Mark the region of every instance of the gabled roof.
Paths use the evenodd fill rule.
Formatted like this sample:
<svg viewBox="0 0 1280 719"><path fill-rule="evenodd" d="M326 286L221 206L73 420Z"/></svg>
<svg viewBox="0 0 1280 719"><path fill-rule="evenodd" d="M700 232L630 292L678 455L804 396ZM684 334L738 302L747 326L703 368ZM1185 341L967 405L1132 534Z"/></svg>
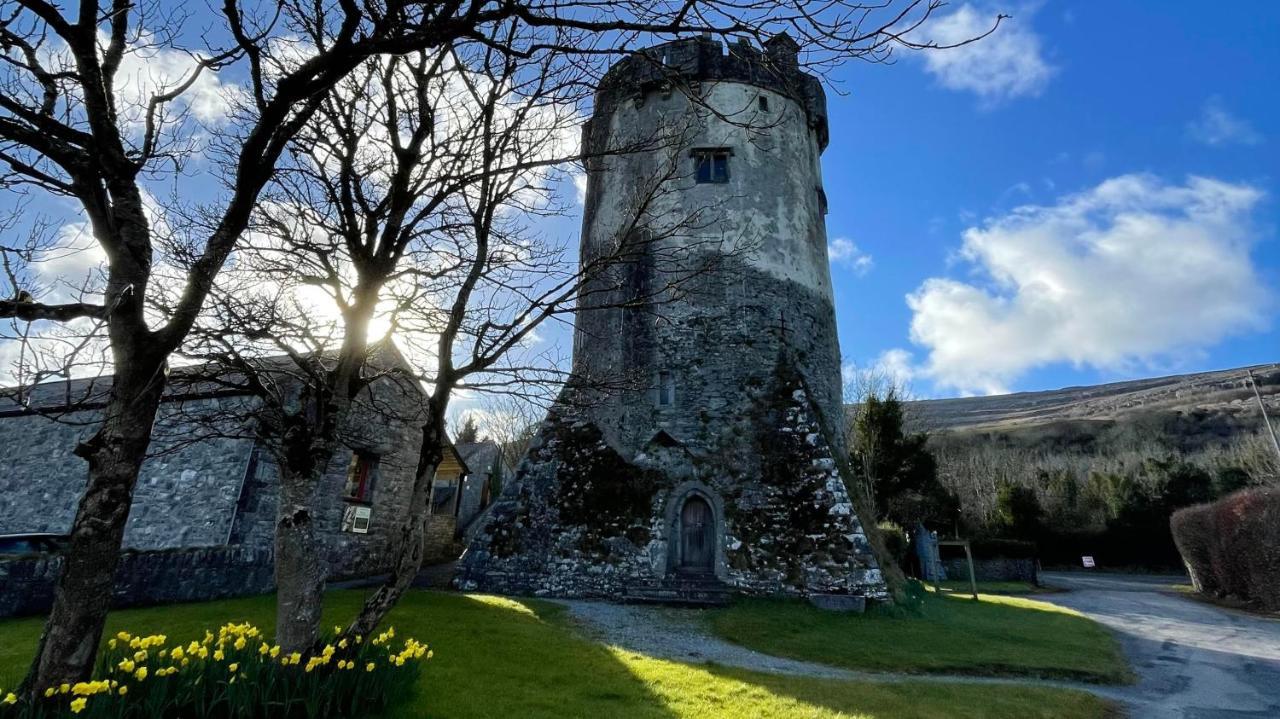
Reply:
<svg viewBox="0 0 1280 719"><path fill-rule="evenodd" d="M490 439L478 442L457 444L453 446L471 469L470 473L488 475L501 454L501 447Z"/></svg>
<svg viewBox="0 0 1280 719"><path fill-rule="evenodd" d="M0 417L32 413L36 411L53 412L68 410L86 410L99 408L106 402L114 380L114 375L105 375L54 380L28 386L0 387ZM237 386L242 376L238 371L222 368L214 362L171 367L164 402L219 396L242 396L250 394L245 388ZM388 337L368 346L367 364L390 371L399 371L413 377L412 367ZM260 373L296 374L297 366L291 356L281 354L251 360ZM321 359L332 358L332 353L325 353Z"/></svg>

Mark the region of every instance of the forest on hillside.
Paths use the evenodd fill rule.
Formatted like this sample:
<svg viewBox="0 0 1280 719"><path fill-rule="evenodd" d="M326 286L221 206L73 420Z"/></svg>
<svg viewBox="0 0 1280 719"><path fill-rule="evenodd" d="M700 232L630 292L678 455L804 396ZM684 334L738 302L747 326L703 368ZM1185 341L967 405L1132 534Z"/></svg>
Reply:
<svg viewBox="0 0 1280 719"><path fill-rule="evenodd" d="M1168 518L1175 509L1211 500L1250 485L1280 484L1280 464L1258 417L1200 412L1153 412L1118 420L1064 421L1014 429L949 431L929 435L927 446L935 458L939 482L955 495L958 505L957 528L972 534L999 534L1038 541L1045 564L1064 564L1090 553L1099 555L1099 561L1116 566L1177 566L1177 555L1168 532Z"/></svg>
<svg viewBox="0 0 1280 719"><path fill-rule="evenodd" d="M878 520L909 529L919 521L947 536L1035 541L1038 556L1046 566L1079 564L1082 555L1093 555L1101 567L1177 568L1181 564L1169 530L1169 516L1179 508L1210 501L1252 485L1280 485L1280 458L1257 407L1265 401L1274 417L1280 413L1280 373L1271 367L1257 373L1261 399L1256 398L1244 372L1236 370L1039 393L917 402L901 401L898 389L881 387L851 405L850 455L863 491L876 501Z"/></svg>

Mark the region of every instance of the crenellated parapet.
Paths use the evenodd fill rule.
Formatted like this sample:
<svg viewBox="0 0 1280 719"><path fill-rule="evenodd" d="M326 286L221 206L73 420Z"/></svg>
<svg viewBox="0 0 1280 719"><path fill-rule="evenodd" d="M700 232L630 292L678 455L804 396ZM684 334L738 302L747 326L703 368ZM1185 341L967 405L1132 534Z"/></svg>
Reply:
<svg viewBox="0 0 1280 719"><path fill-rule="evenodd" d="M594 116L583 135L590 151L594 137L590 127L596 119L609 116L624 103L644 103L649 93L669 93L679 88L694 89L701 82L738 82L773 91L792 99L803 109L816 136L820 151L827 146L829 137L825 92L819 79L803 71L798 62L799 45L785 33L772 37L760 50L745 39L726 45L714 38L706 36L677 40L640 50L612 66L602 80L596 94Z"/></svg>

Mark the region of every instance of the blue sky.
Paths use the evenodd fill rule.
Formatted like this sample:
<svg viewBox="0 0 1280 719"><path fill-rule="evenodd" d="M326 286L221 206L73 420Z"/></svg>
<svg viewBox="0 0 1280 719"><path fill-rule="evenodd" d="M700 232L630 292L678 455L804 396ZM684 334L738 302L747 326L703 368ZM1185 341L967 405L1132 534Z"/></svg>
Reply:
<svg viewBox="0 0 1280 719"><path fill-rule="evenodd" d="M830 208L827 223L841 345L847 370L875 368L898 375L919 397L1022 391L1280 361L1280 234L1280 2L1205 4L1179 0L1119 3L977 1L944 6L923 32L945 42L984 31L999 12L1012 15L994 35L963 49L900 54L892 65L851 63L829 74L830 145L823 158ZM27 209L48 215L68 252L42 267L56 299L103 260L74 205L43 197ZM206 73L189 94L196 121L225 122L226 103L219 99L244 78L233 67L217 77ZM171 79L186 76L192 60L179 51L129 56L127 72ZM198 156L178 184L191 198L211 193L210 166ZM545 222L545 231L576 247L580 218L577 212ZM565 326L545 330L546 348L562 355L569 345ZM17 343L0 341L0 376L18 349Z"/></svg>
<svg viewBox="0 0 1280 719"><path fill-rule="evenodd" d="M890 66L850 65L834 71L829 98L832 141L823 159L831 211L827 217L841 344L847 363L900 372L921 397L1030 390L1280 361L1280 328L1274 320L1280 277L1280 177L1280 3L1202 3L1166 1L1139 3L956 4L944 9L939 34L964 28L966 22L1004 12L1014 16L994 36L938 62L911 55Z"/></svg>

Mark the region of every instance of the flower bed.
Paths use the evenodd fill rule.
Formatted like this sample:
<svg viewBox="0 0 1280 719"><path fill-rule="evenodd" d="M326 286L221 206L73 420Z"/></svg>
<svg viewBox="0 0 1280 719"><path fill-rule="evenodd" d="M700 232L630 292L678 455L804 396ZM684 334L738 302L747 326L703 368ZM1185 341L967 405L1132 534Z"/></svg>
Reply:
<svg viewBox="0 0 1280 719"><path fill-rule="evenodd" d="M176 717L271 717L275 719L370 716L408 698L422 662L433 655L428 646L410 638L398 643L393 628L367 641L362 637L334 640L314 654L287 653L265 641L259 629L247 623L223 625L216 634L206 631L203 640L169 646L165 635L135 636L123 631L110 639L100 657L94 680L47 689L34 703L23 703L12 693L0 691L0 719L41 719L72 716L82 719L166 719Z"/></svg>

